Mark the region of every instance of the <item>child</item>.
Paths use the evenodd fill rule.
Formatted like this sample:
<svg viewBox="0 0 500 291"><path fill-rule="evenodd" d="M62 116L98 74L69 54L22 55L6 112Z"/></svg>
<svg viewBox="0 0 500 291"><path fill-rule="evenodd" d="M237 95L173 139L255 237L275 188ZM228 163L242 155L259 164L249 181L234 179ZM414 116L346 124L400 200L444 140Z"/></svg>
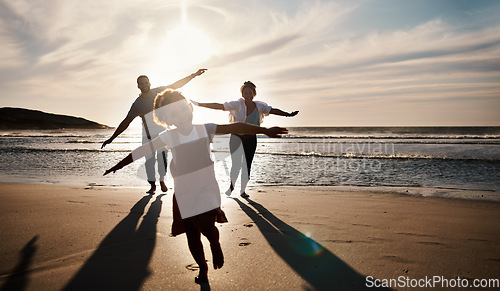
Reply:
<svg viewBox="0 0 500 291"><path fill-rule="evenodd" d="M220 191L215 176L213 162L210 157L210 147L214 134L264 134L270 137L279 137L288 131L284 128L277 127L266 128L244 123L235 123L223 125L210 124L192 125L193 116L191 105L180 92L167 89L156 96L154 104L154 121L168 129L150 142L139 147L117 164L103 174L113 173L125 166L161 148L166 147L172 151L171 173L174 179L174 188L173 207L174 219L172 227L173 236L186 232L189 249L199 267L199 274L194 281L199 284L208 282L208 266L206 262L201 239L201 233L209 240L212 253L214 269L222 268L224 260L219 241L219 233L214 221L223 222L228 222L220 206ZM171 126L176 126L172 130Z"/></svg>

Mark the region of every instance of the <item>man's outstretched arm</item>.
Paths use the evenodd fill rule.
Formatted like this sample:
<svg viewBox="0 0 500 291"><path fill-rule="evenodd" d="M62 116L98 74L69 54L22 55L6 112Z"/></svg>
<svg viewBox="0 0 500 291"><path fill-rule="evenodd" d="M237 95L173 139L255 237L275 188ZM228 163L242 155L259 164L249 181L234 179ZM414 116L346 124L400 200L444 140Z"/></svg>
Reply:
<svg viewBox="0 0 500 291"><path fill-rule="evenodd" d="M133 120L135 118L131 117L126 117L120 124L117 128L113 134L108 140L104 141L101 147L102 150L106 145L110 143L119 135L128 128L128 127Z"/></svg>
<svg viewBox="0 0 500 291"><path fill-rule="evenodd" d="M184 78L179 80L172 84L167 86L167 87L175 90L180 88L182 87L194 78L203 74L207 69L199 69L198 71Z"/></svg>

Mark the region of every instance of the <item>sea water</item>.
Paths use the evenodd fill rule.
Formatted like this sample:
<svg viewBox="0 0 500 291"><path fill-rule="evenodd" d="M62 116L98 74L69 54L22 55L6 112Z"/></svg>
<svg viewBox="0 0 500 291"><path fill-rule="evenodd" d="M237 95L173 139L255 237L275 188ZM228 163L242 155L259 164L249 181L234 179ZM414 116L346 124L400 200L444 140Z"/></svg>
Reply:
<svg viewBox="0 0 500 291"><path fill-rule="evenodd" d="M259 135L257 149L252 168L250 188L256 188L260 185L308 186L330 186L348 190L358 189L384 191L396 191L411 194L477 199L500 200L500 127L302 127L289 129L289 134L280 139L274 139ZM102 150L101 143L111 136L114 130L110 129L84 130L67 130L25 131L0 131L0 182L29 183L43 183L94 186L133 187L147 188L144 159L137 161L114 174L103 177L103 173L141 144L141 129L128 129ZM229 183L230 155L228 146L229 135L215 136L212 149L216 172L221 189L225 190ZM167 185L172 188L173 182L171 176L167 175Z"/></svg>

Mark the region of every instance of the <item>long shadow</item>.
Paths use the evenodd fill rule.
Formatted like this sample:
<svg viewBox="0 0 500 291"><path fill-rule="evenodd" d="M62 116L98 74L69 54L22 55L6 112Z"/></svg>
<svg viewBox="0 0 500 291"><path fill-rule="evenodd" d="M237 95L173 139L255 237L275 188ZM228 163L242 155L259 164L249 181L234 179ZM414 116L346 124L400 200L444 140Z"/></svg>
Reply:
<svg viewBox="0 0 500 291"><path fill-rule="evenodd" d="M367 289L365 277L353 269L327 249L320 244L284 222L278 218L260 204L250 199L246 199L255 210L248 206L237 198L233 199L238 203L241 208L254 222L274 250L292 269L312 286L316 290L362 290Z"/></svg>
<svg viewBox="0 0 500 291"><path fill-rule="evenodd" d="M151 205L138 228L136 229L138 223L144 212L146 206L152 198L152 195L145 196L138 201L132 208L127 216L121 221L116 226L103 240L97 249L65 287L63 290L140 290L145 280L150 274L148 267L155 246L156 240L157 223L161 211L162 203L161 198L165 194L160 194Z"/></svg>
<svg viewBox="0 0 500 291"><path fill-rule="evenodd" d="M1 291L14 290L25 290L28 284L29 280L28 274L30 273L29 268L37 248L35 244L38 238L38 234L30 240L24 247L21 251L21 259L16 267L8 278L5 284L2 286Z"/></svg>

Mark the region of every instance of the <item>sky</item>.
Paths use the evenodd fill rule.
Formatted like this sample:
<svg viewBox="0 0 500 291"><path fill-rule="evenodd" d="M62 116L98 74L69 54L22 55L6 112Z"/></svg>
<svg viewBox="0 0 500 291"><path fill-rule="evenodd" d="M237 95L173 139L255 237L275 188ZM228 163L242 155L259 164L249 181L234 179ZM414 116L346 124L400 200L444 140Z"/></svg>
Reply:
<svg viewBox="0 0 500 291"><path fill-rule="evenodd" d="M239 99L242 82L249 80L257 85L256 99L285 111L301 111L295 118L272 116L265 118L265 126L500 126L500 1L472 0L425 0L415 1L381 0L325 1L273 0L160 0L105 0L101 1L59 0L0 0L0 107L19 107L82 117L111 126L118 126L139 94L136 82L137 75L148 75L153 87L168 85L202 68L209 69L206 73L194 79L181 90L187 98L200 102L224 102ZM195 108L195 122L228 123L227 112Z"/></svg>

